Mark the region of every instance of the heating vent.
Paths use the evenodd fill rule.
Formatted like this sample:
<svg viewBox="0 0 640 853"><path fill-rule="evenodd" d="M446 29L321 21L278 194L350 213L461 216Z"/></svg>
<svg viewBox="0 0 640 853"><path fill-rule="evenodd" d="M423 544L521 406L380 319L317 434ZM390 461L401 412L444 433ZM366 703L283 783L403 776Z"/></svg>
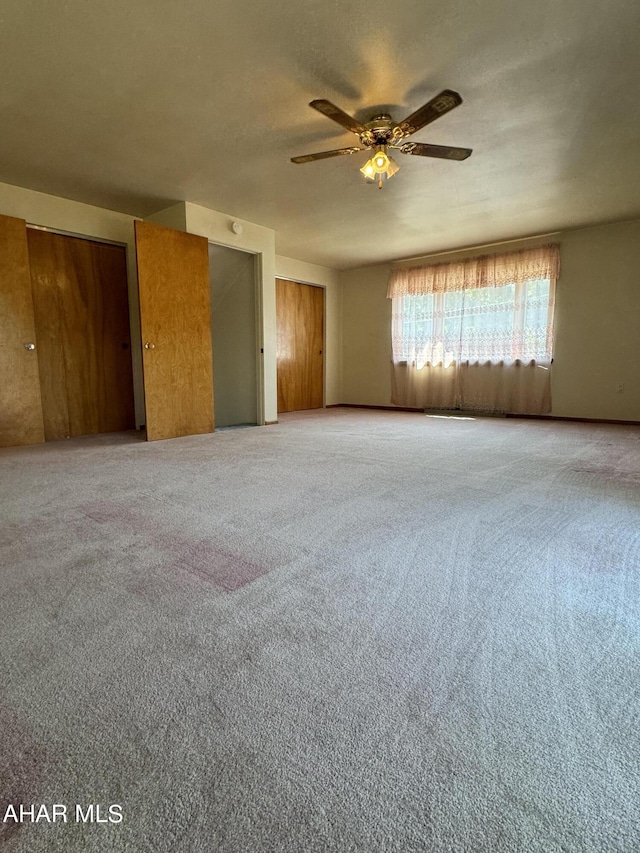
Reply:
<svg viewBox="0 0 640 853"><path fill-rule="evenodd" d="M453 409L455 410L433 409L425 409L424 411L425 415L446 417L475 418L485 417L496 418L503 418L507 417L507 413L484 411Z"/></svg>

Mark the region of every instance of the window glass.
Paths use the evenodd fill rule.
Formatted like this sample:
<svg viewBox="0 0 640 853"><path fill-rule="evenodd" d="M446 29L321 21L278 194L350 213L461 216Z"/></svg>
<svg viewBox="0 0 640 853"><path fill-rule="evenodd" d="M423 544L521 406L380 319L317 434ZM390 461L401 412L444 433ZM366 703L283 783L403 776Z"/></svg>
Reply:
<svg viewBox="0 0 640 853"><path fill-rule="evenodd" d="M547 278L518 284L444 292L420 296L406 296L393 300L393 336L394 358L421 366L428 363L448 365L460 361L483 361L535 360L550 359L550 317L551 283Z"/></svg>

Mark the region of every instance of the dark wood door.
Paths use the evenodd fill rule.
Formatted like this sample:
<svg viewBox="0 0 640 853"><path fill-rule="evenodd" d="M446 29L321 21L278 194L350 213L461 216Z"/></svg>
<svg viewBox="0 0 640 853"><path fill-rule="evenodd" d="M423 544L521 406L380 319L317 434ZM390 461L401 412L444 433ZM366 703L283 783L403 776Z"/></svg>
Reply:
<svg viewBox="0 0 640 853"><path fill-rule="evenodd" d="M0 215L0 447L39 443L44 441L44 433L38 365L38 353L34 319L29 263L26 222L20 219Z"/></svg>
<svg viewBox="0 0 640 853"><path fill-rule="evenodd" d="M205 238L137 220L135 224L142 341L147 439L152 440L212 432L214 427L213 400L213 373L210 310L208 243Z"/></svg>
<svg viewBox="0 0 640 853"><path fill-rule="evenodd" d="M35 321L40 357L40 380L46 440L52 440L66 437L131 429L135 427L126 261L126 252L123 247L32 229L28 229L28 240Z"/></svg>
<svg viewBox="0 0 640 853"><path fill-rule="evenodd" d="M324 317L324 288L276 279L278 413L317 408L323 407L323 339Z"/></svg>

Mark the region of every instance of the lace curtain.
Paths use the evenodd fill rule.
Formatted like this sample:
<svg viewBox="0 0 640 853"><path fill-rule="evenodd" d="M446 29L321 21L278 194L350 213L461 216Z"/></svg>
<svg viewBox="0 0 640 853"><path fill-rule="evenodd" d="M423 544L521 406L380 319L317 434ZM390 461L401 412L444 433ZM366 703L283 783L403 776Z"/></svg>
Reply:
<svg viewBox="0 0 640 853"><path fill-rule="evenodd" d="M500 255L488 255L452 263L397 270L392 273L388 294L392 301L393 381L392 403L427 408L474 409L500 412L541 413L551 411L550 378L555 280L559 274L559 249L557 244Z"/></svg>

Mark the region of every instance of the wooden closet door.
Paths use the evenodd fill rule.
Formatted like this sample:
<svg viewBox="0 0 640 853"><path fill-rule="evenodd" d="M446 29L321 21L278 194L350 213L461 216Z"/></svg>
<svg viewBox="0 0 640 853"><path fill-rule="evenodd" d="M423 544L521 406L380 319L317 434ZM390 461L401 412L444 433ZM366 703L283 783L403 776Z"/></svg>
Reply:
<svg viewBox="0 0 640 853"><path fill-rule="evenodd" d="M120 431L135 428L126 261L124 247L29 228L28 239L36 327L41 351L40 376L46 440L53 440L73 436Z"/></svg>
<svg viewBox="0 0 640 853"><path fill-rule="evenodd" d="M210 296L208 243L205 238L137 220L135 225L142 340L147 439L152 440L212 432L214 427L213 412L213 371L210 314Z"/></svg>
<svg viewBox="0 0 640 853"><path fill-rule="evenodd" d="M278 413L323 407L323 338L324 288L276 279Z"/></svg>
<svg viewBox="0 0 640 853"><path fill-rule="evenodd" d="M39 443L44 441L44 432L39 377L38 353L35 332L28 252L26 222L20 219L0 215L0 447Z"/></svg>

